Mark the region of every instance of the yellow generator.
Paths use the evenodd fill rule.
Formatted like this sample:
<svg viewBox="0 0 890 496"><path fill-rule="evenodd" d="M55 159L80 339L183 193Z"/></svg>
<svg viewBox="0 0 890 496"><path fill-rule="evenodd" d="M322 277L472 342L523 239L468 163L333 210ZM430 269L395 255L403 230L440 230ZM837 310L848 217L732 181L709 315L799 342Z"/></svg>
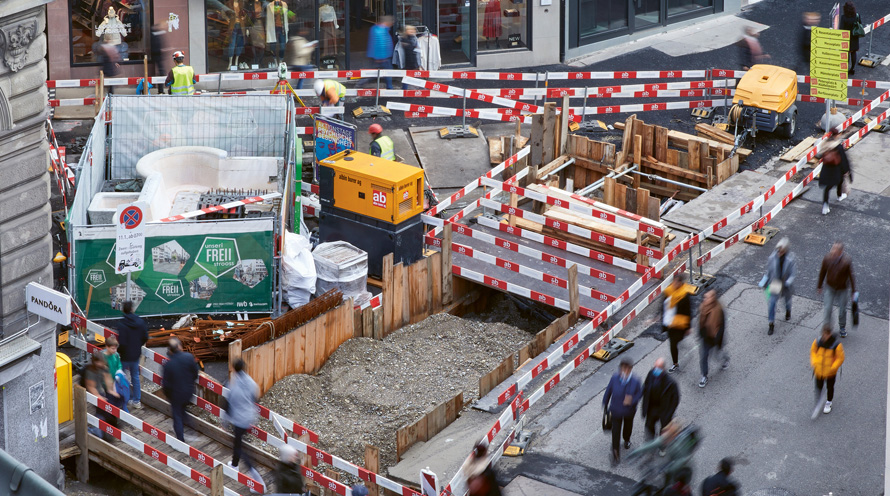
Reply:
<svg viewBox="0 0 890 496"><path fill-rule="evenodd" d="M401 263L410 264L422 257L423 247L423 226L420 216L424 206L424 182L423 169L350 150L346 150L319 162L318 174L321 211L319 218L319 233L321 242L336 241L346 241L367 252L369 273L378 276L382 275L382 258L389 253L394 253L394 264Z"/></svg>
<svg viewBox="0 0 890 496"><path fill-rule="evenodd" d="M794 71L773 65L758 64L752 67L738 83L733 100L733 106L729 112L728 123L736 128L737 143L741 140L737 138L746 134L754 136L760 131L773 132L780 128L781 134L788 139L794 136L797 124L797 76Z"/></svg>

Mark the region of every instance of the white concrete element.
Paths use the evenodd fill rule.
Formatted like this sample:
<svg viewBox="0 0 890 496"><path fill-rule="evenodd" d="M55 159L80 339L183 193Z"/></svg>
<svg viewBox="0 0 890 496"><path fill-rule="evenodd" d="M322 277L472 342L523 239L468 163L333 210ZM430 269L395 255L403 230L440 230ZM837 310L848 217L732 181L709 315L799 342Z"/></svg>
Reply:
<svg viewBox="0 0 890 496"><path fill-rule="evenodd" d="M215 189L278 190L279 159L272 157L229 157L226 151L210 147L172 147L150 153L140 159L136 167L138 174L146 178L144 185L138 199L149 205L146 221L152 221L170 216L176 195L180 193L201 193Z"/></svg>
<svg viewBox="0 0 890 496"><path fill-rule="evenodd" d="M128 204L135 202L139 199L140 193L132 192L99 192L93 197L88 208L89 223L92 225L114 224L114 216L119 205Z"/></svg>

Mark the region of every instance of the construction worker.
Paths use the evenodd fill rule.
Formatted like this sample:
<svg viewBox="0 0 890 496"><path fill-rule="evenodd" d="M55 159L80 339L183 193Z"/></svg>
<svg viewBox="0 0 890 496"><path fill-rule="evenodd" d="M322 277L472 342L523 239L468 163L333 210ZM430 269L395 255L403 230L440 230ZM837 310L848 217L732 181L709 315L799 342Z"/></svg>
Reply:
<svg viewBox="0 0 890 496"><path fill-rule="evenodd" d="M373 156L380 157L389 160L395 160L394 145L392 139L383 135L383 129L381 125L376 122L369 127L368 131L372 139L369 153Z"/></svg>
<svg viewBox="0 0 890 496"><path fill-rule="evenodd" d="M315 94L321 99L321 106L326 107L337 106L341 99L345 98L346 89L344 85L334 80L315 80L314 85Z"/></svg>
<svg viewBox="0 0 890 496"><path fill-rule="evenodd" d="M175 51L173 57L175 65L169 72L165 81L165 86L169 88L170 95L193 95L195 92L194 84L197 82L194 78L194 69L190 66L184 64L184 59L185 55L183 51Z"/></svg>

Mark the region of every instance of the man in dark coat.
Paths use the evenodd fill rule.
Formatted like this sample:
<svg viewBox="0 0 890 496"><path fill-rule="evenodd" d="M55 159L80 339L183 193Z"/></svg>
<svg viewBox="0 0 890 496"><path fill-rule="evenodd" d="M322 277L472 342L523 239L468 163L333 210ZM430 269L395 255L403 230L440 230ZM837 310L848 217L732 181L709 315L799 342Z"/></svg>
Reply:
<svg viewBox="0 0 890 496"><path fill-rule="evenodd" d="M823 201L822 214L827 215L830 211L828 200L831 188L836 188L836 193L839 201L843 201L847 196L843 191L843 185L845 174L852 184L853 178L849 160L845 151L843 141L836 130L832 129L829 136L821 147L823 151L817 154L817 158L822 159L822 168L819 178L819 184L823 189Z"/></svg>
<svg viewBox="0 0 890 496"><path fill-rule="evenodd" d="M606 389L603 399L603 409L607 408L612 417L612 453L614 462L620 462L620 438L623 434L625 450L630 448L630 439L633 427L633 421L637 406L642 396L642 386L637 378L631 374L633 363L627 358L621 360L619 371L613 375Z"/></svg>
<svg viewBox="0 0 890 496"><path fill-rule="evenodd" d="M672 419L679 404L680 394L677 384L665 371L665 362L663 358L657 358L653 368L648 374L643 384L642 403L642 414L645 420L646 439L651 441L656 435L655 425L660 422L660 429L664 428Z"/></svg>
<svg viewBox="0 0 890 496"><path fill-rule="evenodd" d="M148 327L146 321L133 313L133 301L125 301L122 306L123 318L118 326L119 334L119 352L123 371L130 374L131 393L130 398L133 407L142 409L141 400L140 366L141 350L148 339Z"/></svg>
<svg viewBox="0 0 890 496"><path fill-rule="evenodd" d="M304 484L298 459L298 453L291 445L285 445L279 450L280 460L275 470L276 488L278 493L287 494L304 494Z"/></svg>
<svg viewBox="0 0 890 496"><path fill-rule="evenodd" d="M740 484L729 477L733 471L733 464L731 458L725 458L720 461L718 472L704 480L701 487L701 496L738 496L740 493Z"/></svg>
<svg viewBox="0 0 890 496"><path fill-rule="evenodd" d="M168 360L163 364L162 379L162 388L164 393L171 405L174 430L177 439L184 442L184 435L183 422L185 415L185 409L195 391L195 383L198 378L199 369L195 357L191 354L182 350L182 345L178 338L170 338L168 345Z"/></svg>

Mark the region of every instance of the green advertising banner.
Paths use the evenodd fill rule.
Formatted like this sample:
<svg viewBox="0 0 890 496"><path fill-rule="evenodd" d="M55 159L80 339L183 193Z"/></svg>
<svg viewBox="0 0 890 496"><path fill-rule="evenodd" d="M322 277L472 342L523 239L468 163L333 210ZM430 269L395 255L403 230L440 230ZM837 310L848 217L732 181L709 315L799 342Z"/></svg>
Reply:
<svg viewBox="0 0 890 496"><path fill-rule="evenodd" d="M202 313L272 312L272 250L273 236L271 219L253 221L176 224L147 224L145 270L132 274L130 299L136 304L136 311L143 315ZM76 302L85 312L88 307L88 318L97 319L120 316L120 309L126 295L126 275L116 275L114 270L115 246L114 230L104 227L75 229Z"/></svg>

